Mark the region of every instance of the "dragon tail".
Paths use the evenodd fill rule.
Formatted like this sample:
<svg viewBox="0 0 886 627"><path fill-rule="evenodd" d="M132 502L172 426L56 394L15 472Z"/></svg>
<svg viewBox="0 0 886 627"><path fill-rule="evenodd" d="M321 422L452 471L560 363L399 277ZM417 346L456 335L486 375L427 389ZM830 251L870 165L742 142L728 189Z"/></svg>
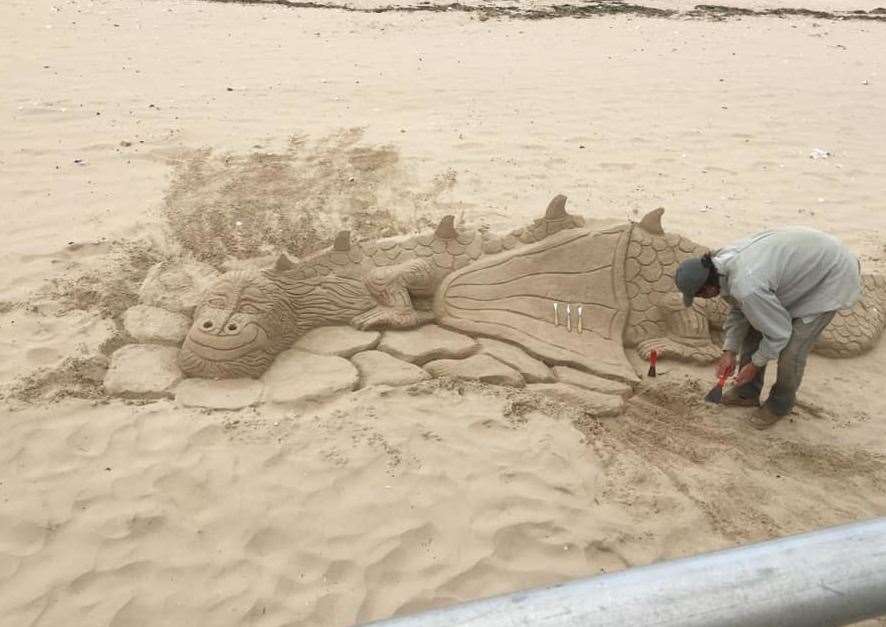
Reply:
<svg viewBox="0 0 886 627"><path fill-rule="evenodd" d="M814 349L816 353L831 357L847 357L859 355L869 350L876 344L886 325L886 277L866 273L862 278L863 288L862 295L858 302L850 309L839 311L832 321L824 330Z"/></svg>

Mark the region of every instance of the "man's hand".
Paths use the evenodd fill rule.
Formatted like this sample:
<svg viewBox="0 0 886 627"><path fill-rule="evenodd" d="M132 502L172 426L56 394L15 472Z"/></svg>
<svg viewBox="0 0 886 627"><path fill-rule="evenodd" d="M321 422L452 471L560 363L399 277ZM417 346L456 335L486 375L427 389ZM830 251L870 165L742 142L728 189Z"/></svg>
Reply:
<svg viewBox="0 0 886 627"><path fill-rule="evenodd" d="M717 378L729 377L734 372L736 365L736 356L734 352L730 351L723 351L721 358L718 361L715 368Z"/></svg>
<svg viewBox="0 0 886 627"><path fill-rule="evenodd" d="M741 386L754 380L759 371L758 367L752 363L749 363L742 367L735 379L734 384L735 387Z"/></svg>

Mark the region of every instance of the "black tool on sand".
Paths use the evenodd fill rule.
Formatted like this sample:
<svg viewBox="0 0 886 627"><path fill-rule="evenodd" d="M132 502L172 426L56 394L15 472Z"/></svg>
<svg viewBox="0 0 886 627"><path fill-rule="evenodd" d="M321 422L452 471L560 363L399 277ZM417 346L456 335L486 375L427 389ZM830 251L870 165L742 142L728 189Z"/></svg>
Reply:
<svg viewBox="0 0 886 627"><path fill-rule="evenodd" d="M712 388L704 398L705 401L715 404L719 404L722 400L723 388L728 377L728 374L724 373L719 378L716 386Z"/></svg>

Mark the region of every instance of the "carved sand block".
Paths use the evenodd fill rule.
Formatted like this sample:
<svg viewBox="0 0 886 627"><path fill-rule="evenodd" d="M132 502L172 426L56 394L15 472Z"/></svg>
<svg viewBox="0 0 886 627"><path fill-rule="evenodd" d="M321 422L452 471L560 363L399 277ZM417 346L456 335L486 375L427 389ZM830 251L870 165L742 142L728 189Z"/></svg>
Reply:
<svg viewBox="0 0 886 627"><path fill-rule="evenodd" d="M377 385L384 385L394 387L410 385L432 378L430 374L418 366L396 358L389 354L378 350L371 350L355 354L351 359L352 363L357 367L360 375L360 387L367 387Z"/></svg>
<svg viewBox="0 0 886 627"><path fill-rule="evenodd" d="M178 364L178 348L151 344L130 344L115 351L111 357L111 363L105 376L103 384L108 393L119 396L152 398L171 397L175 386L184 378Z"/></svg>
<svg viewBox="0 0 886 627"><path fill-rule="evenodd" d="M426 325L418 329L405 331L389 331L384 334L378 348L406 362L422 365L432 360L445 359L460 359L468 357L478 350L479 345L473 338L441 328L436 325Z"/></svg>
<svg viewBox="0 0 886 627"><path fill-rule="evenodd" d="M321 355L293 349L280 354L262 379L266 387L265 399L273 403L296 406L325 401L337 395L355 390L358 384L359 376L356 367L348 360L337 356Z"/></svg>
<svg viewBox="0 0 886 627"><path fill-rule="evenodd" d="M522 387L526 384L519 372L490 356L485 354L477 354L464 359L444 359L432 361L426 364L424 368L435 377L447 377L456 379L473 380L491 384L513 387Z"/></svg>
<svg viewBox="0 0 886 627"><path fill-rule="evenodd" d="M261 401L264 387L261 381L250 379L231 379L219 380L197 379L185 379L175 389L175 400L177 404L187 407L200 407L208 409L234 410L257 405Z"/></svg>
<svg viewBox="0 0 886 627"><path fill-rule="evenodd" d="M531 357L521 349L511 344L490 338L479 338L482 352L509 366L521 374L526 383L539 383L554 382L556 378L552 370L541 361Z"/></svg>
<svg viewBox="0 0 886 627"><path fill-rule="evenodd" d="M331 327L322 327L309 331L295 342L294 348L315 353L332 355L349 358L360 352L373 349L378 345L381 335L378 331L360 331L348 326L333 326Z"/></svg>
<svg viewBox="0 0 886 627"><path fill-rule="evenodd" d="M136 305L128 309L124 315L124 330L137 341L143 343L157 343L179 345L184 340L191 325L191 319L182 314L147 305Z"/></svg>

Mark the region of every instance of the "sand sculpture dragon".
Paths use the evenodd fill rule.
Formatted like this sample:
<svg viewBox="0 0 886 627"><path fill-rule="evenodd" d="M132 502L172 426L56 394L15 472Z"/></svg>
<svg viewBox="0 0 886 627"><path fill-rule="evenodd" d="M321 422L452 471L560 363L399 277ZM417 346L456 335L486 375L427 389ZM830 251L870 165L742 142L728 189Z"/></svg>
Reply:
<svg viewBox="0 0 886 627"><path fill-rule="evenodd" d="M707 250L683 236L665 233L661 227L662 208L649 213L641 221L600 229L587 228L583 219L566 212L564 195L553 198L544 216L527 227L501 236L475 230L455 229L453 216L446 216L433 233L353 244L347 231L338 234L332 247L295 264L282 255L272 269L228 272L205 292L179 356L183 371L191 376L216 378L259 377L279 354L310 328L333 324L351 324L360 329L409 329L430 321L476 336L487 336L513 342L547 363L571 365L610 378L634 382L638 375L625 356L625 348L634 348L646 359L654 348L661 356L707 362L720 355L719 349L712 341L711 330L720 328L726 313L726 304L716 298L685 310L672 280L678 262ZM886 279L865 274L863 299L850 311L841 312L827 328L816 349L829 356L854 356L874 346L886 324Z"/></svg>

